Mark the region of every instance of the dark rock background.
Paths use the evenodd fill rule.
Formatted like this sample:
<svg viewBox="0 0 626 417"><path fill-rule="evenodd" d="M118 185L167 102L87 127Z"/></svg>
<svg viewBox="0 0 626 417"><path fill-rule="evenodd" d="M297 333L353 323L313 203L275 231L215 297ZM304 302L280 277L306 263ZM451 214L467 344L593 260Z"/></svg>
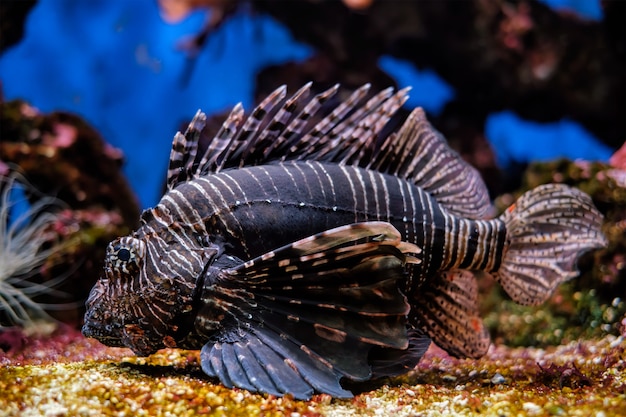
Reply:
<svg viewBox="0 0 626 417"><path fill-rule="evenodd" d="M368 82L375 88L414 86L408 107L423 106L434 124L461 155L480 170L500 210L524 189L551 181L571 183L589 192L606 216L610 247L580 261L584 276L560 290L546 309L526 310L507 304L499 290L492 291L488 279L483 285L488 297L483 307L493 334L500 341L515 344L547 344L608 333L618 334L625 308L624 247L624 179L612 174L625 166L608 166L609 156L626 140L626 1L585 2L557 1L362 1L359 7L348 1L252 1L204 0L132 2L122 1L41 0L0 2L0 83L3 92L0 131L0 168L15 163L41 192L58 197L70 207L59 229L63 239L78 236L81 243L39 274L43 282L68 265L79 265L65 285L82 301L100 272L105 244L136 226L139 209L155 204L162 192L171 139L175 131L182 128L199 107L213 116L213 126L239 100L248 108L282 83L292 91L311 79L317 92L339 81L346 92ZM80 322L80 308L62 318L69 322ZM560 157L586 159L574 163Z"/></svg>

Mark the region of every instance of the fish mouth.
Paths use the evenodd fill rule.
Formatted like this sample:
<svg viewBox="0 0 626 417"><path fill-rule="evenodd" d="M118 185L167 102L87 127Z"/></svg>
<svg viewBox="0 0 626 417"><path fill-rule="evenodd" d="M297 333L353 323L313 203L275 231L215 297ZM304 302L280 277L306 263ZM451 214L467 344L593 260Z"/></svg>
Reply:
<svg viewBox="0 0 626 417"><path fill-rule="evenodd" d="M158 350L164 347L160 339L154 340L150 332L146 332L141 326L134 324L127 324L123 326L121 340L124 345L132 350L137 356L148 356L154 353Z"/></svg>
<svg viewBox="0 0 626 417"><path fill-rule="evenodd" d="M111 347L117 347L130 348L136 355L144 357L155 353L159 348L163 348L164 346L157 347L139 326L135 325L126 325L123 327L114 327L109 325L100 326L88 323L85 323L81 330L82 334L88 338L93 338L105 345Z"/></svg>
<svg viewBox="0 0 626 417"><path fill-rule="evenodd" d="M107 346L114 347L126 347L119 336L116 336L117 331L116 333L111 326L97 326L89 323L85 323L82 328L81 331L84 336L88 338L93 338L97 340L101 343Z"/></svg>

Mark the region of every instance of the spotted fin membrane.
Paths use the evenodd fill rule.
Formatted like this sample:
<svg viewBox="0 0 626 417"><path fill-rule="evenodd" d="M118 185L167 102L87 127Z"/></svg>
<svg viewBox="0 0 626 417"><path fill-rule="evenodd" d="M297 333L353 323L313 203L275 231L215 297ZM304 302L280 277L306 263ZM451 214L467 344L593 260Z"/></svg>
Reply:
<svg viewBox="0 0 626 417"><path fill-rule="evenodd" d="M404 264L420 262L415 256L421 249L400 240L400 235L390 224L382 222L367 222L336 228L299 241L229 269L217 271L217 278L207 280L203 294L204 302L221 307L225 315L223 331L201 349L201 362L203 370L229 387L235 386L277 395L288 393L299 399L309 398L315 390L340 398L352 397L351 393L340 386L340 379L344 377L357 381L369 380L372 376L368 359L385 367L385 356L391 356L413 368L425 350L406 349L418 340L427 346L430 340L423 334L407 334L406 325L409 304L398 288L397 281L404 278ZM374 346L374 358L368 356Z"/></svg>

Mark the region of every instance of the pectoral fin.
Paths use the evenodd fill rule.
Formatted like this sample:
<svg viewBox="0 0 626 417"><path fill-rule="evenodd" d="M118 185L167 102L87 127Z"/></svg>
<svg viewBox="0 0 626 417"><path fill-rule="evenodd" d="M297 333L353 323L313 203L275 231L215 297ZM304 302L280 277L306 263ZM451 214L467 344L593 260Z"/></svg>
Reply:
<svg viewBox="0 0 626 417"><path fill-rule="evenodd" d="M276 393L291 393L304 399L312 389L339 397L351 396L349 392L342 389L338 381L343 377L355 380L370 379L369 353L373 346L402 350L409 346L406 329L406 316L410 308L405 297L398 289L397 280L404 278L406 260L415 261L412 254L419 253L419 248L400 241L400 234L390 224L382 222L367 222L340 227L298 241L235 267L223 270L216 279L204 287L203 299L207 305L218 306L225 312L224 330L203 348L202 364L207 373L221 379L224 383L248 389L252 386L261 391ZM226 344L234 344L233 350L247 354L237 361ZM307 386L294 389L295 380Z"/></svg>
<svg viewBox="0 0 626 417"><path fill-rule="evenodd" d="M230 388L234 386L252 391L257 391L279 396L289 393L297 399L308 399L313 393L313 388L296 369L291 366L289 361L274 349L263 342L257 335L247 332L239 334L234 328L231 333L224 336L225 341L205 344L201 352L201 365L203 370L207 375L218 378L224 385ZM350 396L350 392L346 392L338 385L336 375L329 373L326 388L336 396Z"/></svg>
<svg viewBox="0 0 626 417"><path fill-rule="evenodd" d="M431 344L430 338L421 330L410 326L407 332L409 343L408 349L397 349L376 347L371 350L369 362L372 368L372 379L386 377L391 377L405 374L415 368Z"/></svg>

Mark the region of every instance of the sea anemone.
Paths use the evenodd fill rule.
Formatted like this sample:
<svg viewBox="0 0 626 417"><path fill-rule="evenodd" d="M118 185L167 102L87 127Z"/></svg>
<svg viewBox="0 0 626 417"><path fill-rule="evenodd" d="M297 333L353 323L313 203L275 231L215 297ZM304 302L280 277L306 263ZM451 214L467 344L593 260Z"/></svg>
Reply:
<svg viewBox="0 0 626 417"><path fill-rule="evenodd" d="M48 258L62 249L63 245L55 241L51 225L57 221L60 202L56 198L39 194L22 176L15 172L10 172L6 175L0 174L0 329L9 326L29 327L39 320L50 320L51 318L46 312L50 305L35 302L33 298L39 295L54 292L54 287L65 277L56 277L43 283L32 282L31 278L38 273ZM25 196L25 192L38 197L29 204Z"/></svg>

